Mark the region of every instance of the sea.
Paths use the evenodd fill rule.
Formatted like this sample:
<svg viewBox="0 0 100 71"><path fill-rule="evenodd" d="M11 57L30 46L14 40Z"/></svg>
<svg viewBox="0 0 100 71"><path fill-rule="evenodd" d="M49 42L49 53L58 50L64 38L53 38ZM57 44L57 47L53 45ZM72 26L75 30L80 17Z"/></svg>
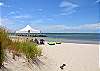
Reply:
<svg viewBox="0 0 100 71"><path fill-rule="evenodd" d="M47 41L52 42L59 42L72 43L77 43L90 44L100 44L100 33L42 33L48 37L41 37Z"/></svg>
<svg viewBox="0 0 100 71"><path fill-rule="evenodd" d="M58 42L71 43L77 43L90 44L100 44L100 33L41 33L41 35L45 35L48 37L37 37L37 39L43 39L49 42ZM31 34L32 34L32 33L31 32ZM33 32L33 34L34 34L34 33ZM40 33L39 32L39 34L40 34ZM33 36L33 38L34 38L34 37Z"/></svg>

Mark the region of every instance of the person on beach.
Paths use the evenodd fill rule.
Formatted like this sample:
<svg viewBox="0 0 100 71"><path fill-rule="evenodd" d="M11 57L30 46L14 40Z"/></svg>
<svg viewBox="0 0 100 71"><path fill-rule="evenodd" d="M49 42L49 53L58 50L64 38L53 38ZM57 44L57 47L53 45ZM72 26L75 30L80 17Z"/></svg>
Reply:
<svg viewBox="0 0 100 71"><path fill-rule="evenodd" d="M40 44L43 44L44 46L44 39L40 39Z"/></svg>
<svg viewBox="0 0 100 71"><path fill-rule="evenodd" d="M34 42L37 44L39 44L39 41L35 38Z"/></svg>

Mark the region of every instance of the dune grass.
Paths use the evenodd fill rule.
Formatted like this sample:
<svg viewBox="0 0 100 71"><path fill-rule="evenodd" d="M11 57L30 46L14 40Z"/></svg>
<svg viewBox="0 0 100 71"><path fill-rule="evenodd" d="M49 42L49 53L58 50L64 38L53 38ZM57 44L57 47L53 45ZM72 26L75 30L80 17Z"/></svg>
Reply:
<svg viewBox="0 0 100 71"><path fill-rule="evenodd" d="M0 69L3 65L3 62L5 58L4 50L1 48L1 42L0 44Z"/></svg>
<svg viewBox="0 0 100 71"><path fill-rule="evenodd" d="M27 58L28 62L30 60L32 60L38 57L39 56L41 56L41 52L42 53L40 48L39 48L37 44L27 41L24 42L16 41L15 42L10 39L9 38L7 33L4 29L0 28L0 68L1 68L5 59L5 53L6 55L5 51L8 50L12 52L13 53L13 57L12 55L13 59L17 59L14 57L18 55L18 54L23 55Z"/></svg>
<svg viewBox="0 0 100 71"><path fill-rule="evenodd" d="M21 43L22 45L21 50L22 48L21 52L22 50L22 54L23 52L24 54L28 60L37 58L37 57L41 55L41 49L36 45L38 44L34 44L30 42L25 42Z"/></svg>
<svg viewBox="0 0 100 71"><path fill-rule="evenodd" d="M16 51L17 53L25 55L28 60L29 60L39 57L37 56L41 56L41 52L42 53L40 48L39 48L37 44L30 42L26 41L28 42L22 42L16 41L18 42L14 42L15 47L13 48L15 53Z"/></svg>
<svg viewBox="0 0 100 71"><path fill-rule="evenodd" d="M0 69L3 65L3 61L5 60L5 51L4 51L8 45L9 44L8 40L9 41L7 33L6 34L5 29L1 28L0 29Z"/></svg>

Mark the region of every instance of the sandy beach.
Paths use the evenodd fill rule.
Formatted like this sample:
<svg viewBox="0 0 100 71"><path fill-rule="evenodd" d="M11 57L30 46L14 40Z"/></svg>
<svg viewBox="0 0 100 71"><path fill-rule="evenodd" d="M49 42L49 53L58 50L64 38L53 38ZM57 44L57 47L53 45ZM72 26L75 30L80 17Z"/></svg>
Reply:
<svg viewBox="0 0 100 71"><path fill-rule="evenodd" d="M53 45L48 45L47 43L44 45L39 45L40 48L42 48L43 53L42 55L44 56L39 57L39 60L38 58L36 63L32 63L32 65L24 61L26 60L22 57L16 57L16 60L13 60L11 56L13 54L8 54L8 57L10 61L5 62L4 65L9 71L95 71L99 71L99 45L97 44L83 44L69 43L65 43ZM66 65L63 70L60 69L60 67L62 64L66 64Z"/></svg>
<svg viewBox="0 0 100 71"><path fill-rule="evenodd" d="M45 45L45 47L43 46L44 51L42 52L44 52L44 56L45 56L49 59L50 59L53 64L49 65L53 68L50 69L53 71L59 71L62 69L58 68L61 66L59 65L66 64L65 69L64 67L64 71L98 71L98 65L99 61L98 63L99 59L98 61L99 57L98 50L99 46L94 44L83 44L67 43L63 43L63 44L51 46L49 45Z"/></svg>
<svg viewBox="0 0 100 71"><path fill-rule="evenodd" d="M100 71L100 0L0 0L0 71Z"/></svg>

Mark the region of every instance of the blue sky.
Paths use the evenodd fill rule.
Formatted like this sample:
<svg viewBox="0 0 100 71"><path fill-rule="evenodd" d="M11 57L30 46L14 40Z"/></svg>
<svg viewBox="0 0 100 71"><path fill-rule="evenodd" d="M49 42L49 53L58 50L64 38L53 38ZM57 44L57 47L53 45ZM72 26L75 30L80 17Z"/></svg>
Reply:
<svg viewBox="0 0 100 71"><path fill-rule="evenodd" d="M100 0L0 0L0 24L1 26L5 26L9 29L14 31L24 27L27 25L29 25L34 28L37 29L41 30L43 32L75 32L100 32Z"/></svg>

